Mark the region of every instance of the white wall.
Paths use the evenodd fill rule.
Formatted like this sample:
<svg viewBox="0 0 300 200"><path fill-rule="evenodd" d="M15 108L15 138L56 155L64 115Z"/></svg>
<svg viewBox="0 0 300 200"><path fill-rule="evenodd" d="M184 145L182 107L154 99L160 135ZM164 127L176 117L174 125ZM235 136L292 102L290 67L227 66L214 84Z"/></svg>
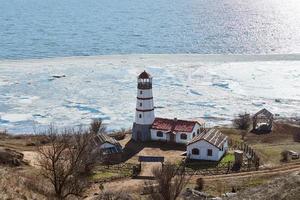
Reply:
<svg viewBox="0 0 300 200"><path fill-rule="evenodd" d="M196 123L192 131L193 132L185 133L186 135L187 133L187 138L186 140L180 139L180 135L184 133L184 132L177 133L176 136L176 142L179 143L186 144L192 140L193 138L197 136L197 130L200 130L201 126L200 124ZM201 131L200 132L201 134Z"/></svg>
<svg viewBox="0 0 300 200"><path fill-rule="evenodd" d="M192 137L192 133L188 133L180 132L181 133L176 133L175 140L176 143L187 144L190 140L191 142ZM170 135L165 133L167 133L167 131L160 131L163 132L163 137L157 137L157 132L161 130L159 130L151 129L151 140L156 141L170 141ZM186 140L180 139L180 135L182 134L186 134L187 135L187 139Z"/></svg>
<svg viewBox="0 0 300 200"><path fill-rule="evenodd" d="M177 132L175 138L175 142L177 143L186 144L192 140L193 138L193 133L195 133L195 138L197 135L197 130L201 128L201 125L197 123L196 124L193 129L193 131L188 133L184 132ZM151 129L151 140L156 141L160 140L161 141L169 141L170 139L169 134L166 134L167 131L162 131L163 133L163 137L157 137L157 131L159 131L160 130ZM181 138L181 134L185 134L187 135L187 139L186 140L182 139Z"/></svg>
<svg viewBox="0 0 300 200"><path fill-rule="evenodd" d="M221 151L216 147L213 145L212 145L204 140L200 140L200 141L194 143L187 146L187 156L191 159L206 160L219 161L220 157L221 158L225 151L222 152L222 154L218 152ZM199 155L193 155L192 153L192 149L195 148L199 149L200 153ZM207 154L207 150L209 149L212 149L212 156L208 156Z"/></svg>
<svg viewBox="0 0 300 200"><path fill-rule="evenodd" d="M155 119L154 110L152 110L154 107L153 99L144 99L146 100L141 99L137 99L136 105L136 109L141 110L150 110L148 111L143 112L141 111L136 111L135 116L135 122L136 124L145 125L151 125ZM140 98L151 98L153 97L152 93L152 89L138 89L137 93L137 97ZM142 103L142 106L140 106L140 103ZM142 94L140 93L141 91L142 93Z"/></svg>
<svg viewBox="0 0 300 200"><path fill-rule="evenodd" d="M163 133L163 137L157 137L157 132L158 130L151 129L150 133L151 131L151 140L156 141L168 141L169 139L169 135L165 133L167 132L163 131L162 131Z"/></svg>
<svg viewBox="0 0 300 200"><path fill-rule="evenodd" d="M137 97L140 98L148 98L153 97L152 89L138 89L137 92ZM140 93L142 90L142 94Z"/></svg>
<svg viewBox="0 0 300 200"><path fill-rule="evenodd" d="M224 153L228 151L228 140L226 140L223 145L223 151L220 150L219 153L219 160L224 154Z"/></svg>
<svg viewBox="0 0 300 200"><path fill-rule="evenodd" d="M149 99L145 100L137 99L136 106L137 109L145 110L149 110L154 108L153 99ZM142 103L142 105L139 104Z"/></svg>
<svg viewBox="0 0 300 200"><path fill-rule="evenodd" d="M193 136L193 132L189 133L182 132L178 132L177 134L176 132L176 143L186 144L192 140ZM185 134L187 135L187 139L186 140L182 139L181 138L181 134Z"/></svg>
<svg viewBox="0 0 300 200"><path fill-rule="evenodd" d="M151 125L153 122L155 118L154 114L154 110L146 112L136 111L135 121L137 124L146 125ZM140 117L139 115L141 115L141 119Z"/></svg>
<svg viewBox="0 0 300 200"><path fill-rule="evenodd" d="M201 125L197 123L196 124L193 130L193 134L195 131L195 136L197 136L198 132L197 132L199 129L199 135L201 132ZM203 126L202 128L204 128Z"/></svg>

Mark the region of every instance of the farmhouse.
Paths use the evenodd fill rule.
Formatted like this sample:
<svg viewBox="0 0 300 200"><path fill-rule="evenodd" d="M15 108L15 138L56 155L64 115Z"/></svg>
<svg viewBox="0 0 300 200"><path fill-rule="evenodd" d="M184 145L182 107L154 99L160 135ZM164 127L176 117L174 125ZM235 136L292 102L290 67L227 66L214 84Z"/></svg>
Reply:
<svg viewBox="0 0 300 200"><path fill-rule="evenodd" d="M150 130L151 134L151 140L156 141L162 141L178 143L186 144L190 141L197 135L204 131L204 123L202 123L198 121L192 121L173 119L159 118L155 118Z"/></svg>
<svg viewBox="0 0 300 200"><path fill-rule="evenodd" d="M191 159L200 160L204 160L219 161L227 151L228 149L228 138L218 130L216 129L212 129L207 132L203 132L195 137L188 143L187 148L187 157Z"/></svg>
<svg viewBox="0 0 300 200"><path fill-rule="evenodd" d="M162 141L186 144L193 139L196 135L201 133L204 129L204 122L193 121L172 119L159 118L155 118L154 112L154 108L152 88L152 76L145 71L138 76L137 82L137 97L135 117L135 122L133 123L132 134L132 139L136 141Z"/></svg>

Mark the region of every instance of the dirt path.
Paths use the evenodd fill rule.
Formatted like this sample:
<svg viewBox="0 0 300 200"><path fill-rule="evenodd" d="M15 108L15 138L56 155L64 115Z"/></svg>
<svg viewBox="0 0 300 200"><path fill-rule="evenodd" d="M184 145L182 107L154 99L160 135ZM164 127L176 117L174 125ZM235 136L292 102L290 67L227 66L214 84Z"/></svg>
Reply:
<svg viewBox="0 0 300 200"><path fill-rule="evenodd" d="M296 162L298 163L291 163L275 167L274 168L264 169L257 171L246 172L238 173L226 174L222 175L202 176L206 181L212 181L226 179L235 179L251 177L263 176L276 175L280 175L288 173L296 172L300 172L300 162ZM147 180L141 179L122 179L124 180L115 181L104 184L104 188L109 188L113 191L122 191L137 192L143 189L144 183ZM192 182L196 180L196 179L200 177L201 176L197 175L192 178Z"/></svg>
<svg viewBox="0 0 300 200"><path fill-rule="evenodd" d="M38 153L34 151L22 151L22 152L24 155L24 160L28 162L29 164L30 165L36 167L37 167L37 163Z"/></svg>
<svg viewBox="0 0 300 200"><path fill-rule="evenodd" d="M300 173L300 162L296 162L298 163L291 163L283 165L268 169L264 169L257 171L245 172L228 174L220 175L204 176L202 177L206 180L213 180L228 179L243 178L257 176L279 175L281 174L295 172L295 171L299 171ZM200 176L196 176L192 179L195 179L199 177Z"/></svg>
<svg viewBox="0 0 300 200"><path fill-rule="evenodd" d="M140 171L140 176L153 176L152 170L155 168L159 168L163 165L160 163L142 163L141 172Z"/></svg>

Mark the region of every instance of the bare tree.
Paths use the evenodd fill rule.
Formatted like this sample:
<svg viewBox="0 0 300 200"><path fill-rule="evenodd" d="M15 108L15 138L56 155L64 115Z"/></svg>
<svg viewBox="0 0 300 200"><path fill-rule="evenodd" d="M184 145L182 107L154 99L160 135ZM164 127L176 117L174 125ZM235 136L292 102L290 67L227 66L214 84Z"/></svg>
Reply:
<svg viewBox="0 0 300 200"><path fill-rule="evenodd" d="M170 163L166 163L162 168L154 168L153 171L153 176L154 174L156 184L154 184L150 182L145 182L145 187L147 191L146 192L150 194L150 199L155 200L176 200L179 196L184 188L187 184L191 177L192 176L187 176L185 173L185 168L186 167L182 166L179 167L175 165Z"/></svg>
<svg viewBox="0 0 300 200"><path fill-rule="evenodd" d="M90 132L91 132L95 134L96 134L100 133L105 132L106 128L103 124L102 120L100 119L93 119L93 120L90 125Z"/></svg>
<svg viewBox="0 0 300 200"><path fill-rule="evenodd" d="M72 129L67 129L62 132L52 126L50 126L46 134L49 142L47 146L42 146L38 147L39 158L38 163L40 168L40 172L43 177L50 182L53 187L53 192L56 198L61 199L65 199L70 196L81 196L87 187L88 186L87 173L89 173L94 163L93 145L91 145L93 135L89 131L85 131L80 128L76 130Z"/></svg>
<svg viewBox="0 0 300 200"><path fill-rule="evenodd" d="M250 115L249 113L242 113L244 114L239 114L233 121L233 123L234 127L235 127L242 130L248 130L251 124L251 120Z"/></svg>

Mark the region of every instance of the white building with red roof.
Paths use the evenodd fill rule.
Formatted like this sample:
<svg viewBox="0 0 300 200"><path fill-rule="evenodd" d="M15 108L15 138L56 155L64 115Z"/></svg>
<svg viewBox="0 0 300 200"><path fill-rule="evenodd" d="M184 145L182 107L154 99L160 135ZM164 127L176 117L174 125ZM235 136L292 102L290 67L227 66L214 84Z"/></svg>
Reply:
<svg viewBox="0 0 300 200"><path fill-rule="evenodd" d="M151 127L151 140L156 141L174 142L175 143L187 144L189 142L195 137L204 131L204 123L198 121L180 120L176 119L156 118L155 119Z"/></svg>

